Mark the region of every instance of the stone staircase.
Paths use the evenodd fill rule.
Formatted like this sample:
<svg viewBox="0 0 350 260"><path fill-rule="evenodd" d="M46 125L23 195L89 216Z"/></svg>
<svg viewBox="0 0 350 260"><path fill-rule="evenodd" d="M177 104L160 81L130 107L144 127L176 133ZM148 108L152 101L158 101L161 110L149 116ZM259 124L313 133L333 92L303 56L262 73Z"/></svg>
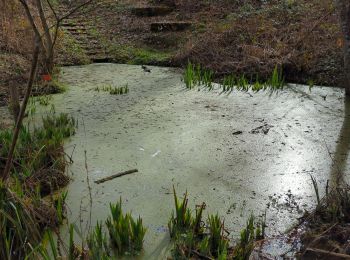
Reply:
<svg viewBox="0 0 350 260"><path fill-rule="evenodd" d="M120 46L133 44L152 49L165 51L170 50L175 50L182 39L187 30L192 26L191 22L184 21L178 14L174 0L146 0L134 1L130 4L122 6L118 1L112 0L100 0L92 8L92 12L87 14L85 11L74 14L62 23L62 29L71 35L80 46L91 62L110 62L119 59L113 54L113 50L116 38ZM118 17L117 12L122 12L127 18L128 22L122 26L120 23L113 23L114 28L118 28L117 33L112 30L107 30L109 22L108 17ZM61 6L59 13L65 13L65 7ZM99 36L99 32L109 38ZM125 38L120 38L118 34L123 34ZM95 19L103 20L102 24ZM116 19L124 19L120 17Z"/></svg>
<svg viewBox="0 0 350 260"><path fill-rule="evenodd" d="M165 51L172 51L176 50L186 37L187 31L191 28L192 24L181 16L174 0L150 0L139 6L132 7L130 14L143 22L145 26L143 28L143 35L141 39L144 45L150 48Z"/></svg>
<svg viewBox="0 0 350 260"><path fill-rule="evenodd" d="M68 18L63 21L61 25L61 29L72 36L75 40L78 45L82 48L85 54L89 59L92 63L103 62L107 62L112 60L109 54L108 48L102 43L98 34L98 28L94 24L93 20L85 13L74 13ZM60 6L59 13L63 14L68 10L65 6Z"/></svg>
<svg viewBox="0 0 350 260"><path fill-rule="evenodd" d="M151 1L150 5L148 5L141 7L135 7L131 9L131 13L139 17L160 17L169 14L175 10L176 6L174 1L170 0L157 0L155 1ZM154 21L150 23L150 32L164 32L168 31L173 32L183 31L191 27L191 23L187 21L172 21L174 20L169 21L165 19L161 21Z"/></svg>

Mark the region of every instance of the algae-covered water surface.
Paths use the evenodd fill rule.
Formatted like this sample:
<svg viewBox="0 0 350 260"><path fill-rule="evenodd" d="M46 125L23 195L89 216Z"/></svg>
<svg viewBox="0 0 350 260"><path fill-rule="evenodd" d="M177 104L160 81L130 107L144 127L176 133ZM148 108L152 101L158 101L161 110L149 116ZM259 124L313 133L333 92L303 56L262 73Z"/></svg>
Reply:
<svg viewBox="0 0 350 260"><path fill-rule="evenodd" d="M84 66L62 68L61 80L69 87L65 93L55 96L53 103L58 111L71 113L79 122L77 133L66 145L66 153L71 155L74 162L69 169L72 179L68 189L68 221L76 223L83 229L99 220L104 221L109 214L109 203L122 199L124 209L136 216L140 215L148 229L145 240L145 249L142 257L146 259L163 259L169 243L167 224L173 208L172 186L176 188L179 195L188 190L191 205L207 203L206 213L216 213L225 218L225 224L232 237L236 237L252 211L257 216L267 211L268 235L277 234L292 226L298 217L315 205L315 197L309 174L316 176L322 191L328 179L334 182L339 178L349 178L343 174L349 167L347 156L349 141L349 109L344 100L342 90L334 88L313 88L311 92L307 86L290 85L285 90L272 94L268 92L250 93L234 91L229 95L201 90L186 90L180 72L170 68L150 67L152 72L146 72L139 66L111 64L95 64ZM108 85L117 87L128 86L128 94L115 95L95 89ZM139 172L98 184L94 181L117 173L136 168ZM332 169L332 160L340 161L337 169ZM90 206L89 186L91 187L92 201Z"/></svg>

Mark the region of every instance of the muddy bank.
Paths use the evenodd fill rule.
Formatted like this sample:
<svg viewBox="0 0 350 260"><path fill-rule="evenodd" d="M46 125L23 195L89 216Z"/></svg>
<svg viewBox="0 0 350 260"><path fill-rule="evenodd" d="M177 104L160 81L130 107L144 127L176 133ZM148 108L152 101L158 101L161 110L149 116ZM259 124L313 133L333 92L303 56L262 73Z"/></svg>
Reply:
<svg viewBox="0 0 350 260"><path fill-rule="evenodd" d="M107 217L109 213L108 202L115 202L122 196L125 209L130 210L136 216L141 215L149 230L145 242L145 259L156 259L165 251L169 240L166 227L173 206L172 185L181 193L188 190L194 204L207 203L207 212L217 213L225 217L225 223L234 238L252 212L258 216L267 209L268 235L280 234L292 226L305 210L310 210L316 204L309 174L316 176L322 188L328 179L338 178L332 169L332 162L327 149L344 163L343 172L347 171L349 163L341 148L349 143L347 137L339 134L348 119L344 106L343 91L335 88L314 88L310 93L308 87L291 85L285 90L276 94L234 92L228 96L217 92L186 91L181 79L181 74L173 69L152 67L150 73L146 73L138 66L111 64L95 64L85 66L63 68L61 80L69 86L68 92L54 96L54 103L58 111L71 113L80 122L77 133L66 146L67 154L73 154L74 162L70 169L73 180L68 189L69 220L85 227L89 221L88 186L86 176L84 151L87 151L88 169L93 198L92 213L92 224ZM92 89L108 84L119 86L128 84L130 91L127 95L111 95L105 92L97 92ZM135 168L141 172L97 185L93 181L119 172ZM348 175L342 175L343 179L349 179Z"/></svg>

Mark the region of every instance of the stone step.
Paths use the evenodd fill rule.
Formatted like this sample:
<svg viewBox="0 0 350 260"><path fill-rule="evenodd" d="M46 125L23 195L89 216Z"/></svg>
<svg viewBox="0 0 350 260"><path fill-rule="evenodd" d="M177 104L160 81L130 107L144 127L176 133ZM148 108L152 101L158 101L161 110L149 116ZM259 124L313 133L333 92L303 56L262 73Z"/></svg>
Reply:
<svg viewBox="0 0 350 260"><path fill-rule="evenodd" d="M96 40L96 37L95 37L91 35L86 33L86 32L84 33L77 33L73 34L75 38L79 40L81 39L89 41L92 40Z"/></svg>
<svg viewBox="0 0 350 260"><path fill-rule="evenodd" d="M75 36L81 36L79 35L83 36L84 35L89 36L87 32L85 31L69 31L69 33Z"/></svg>
<svg viewBox="0 0 350 260"><path fill-rule="evenodd" d="M173 10L173 8L165 6L149 6L145 7L135 7L131 8L131 10L132 14L133 14L140 17L144 17L159 16L166 15L172 12Z"/></svg>
<svg viewBox="0 0 350 260"><path fill-rule="evenodd" d="M82 48L87 49L91 48L92 49L100 49L104 47L102 46L98 43L96 43L88 41L80 42L78 41L79 44Z"/></svg>
<svg viewBox="0 0 350 260"><path fill-rule="evenodd" d="M78 31L86 31L92 28L89 28L81 26L79 27L63 27L64 29L71 32Z"/></svg>
<svg viewBox="0 0 350 260"><path fill-rule="evenodd" d="M86 52L93 52L100 51L98 52L103 51L104 53L104 48L102 46L94 47L94 48L90 46L86 46L88 47L84 48Z"/></svg>
<svg viewBox="0 0 350 260"><path fill-rule="evenodd" d="M175 33L171 32L157 32L155 33L151 33L147 35L146 35L141 39L144 44L152 48L159 49L167 49L176 48L183 38L183 33L179 32Z"/></svg>
<svg viewBox="0 0 350 260"><path fill-rule="evenodd" d="M159 4L164 5L170 7L176 7L176 5L175 0L153 0L152 2L156 3L154 4Z"/></svg>
<svg viewBox="0 0 350 260"><path fill-rule="evenodd" d="M101 49L97 50L89 49L91 50L85 50L85 53L90 56L95 55L106 55L106 52L105 54L104 50Z"/></svg>
<svg viewBox="0 0 350 260"><path fill-rule="evenodd" d="M94 57L90 57L90 60L95 63L106 63L114 61L112 60L114 59L109 56L92 56Z"/></svg>
<svg viewBox="0 0 350 260"><path fill-rule="evenodd" d="M151 23L150 27L152 32L156 32L173 31L183 31L189 28L192 24L189 22L173 22L168 21L164 22L155 22Z"/></svg>
<svg viewBox="0 0 350 260"><path fill-rule="evenodd" d="M93 26L89 25L88 25L84 23L62 23L61 26L62 27L66 29L68 28L73 29L91 28Z"/></svg>

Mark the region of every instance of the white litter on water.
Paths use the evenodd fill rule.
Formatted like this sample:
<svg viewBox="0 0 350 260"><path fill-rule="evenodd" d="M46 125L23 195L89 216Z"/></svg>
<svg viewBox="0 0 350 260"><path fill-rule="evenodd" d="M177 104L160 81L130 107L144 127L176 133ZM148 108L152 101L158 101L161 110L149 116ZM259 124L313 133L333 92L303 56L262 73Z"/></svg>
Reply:
<svg viewBox="0 0 350 260"><path fill-rule="evenodd" d="M159 151L158 149L152 156L153 157L155 157L162 152L160 150Z"/></svg>

